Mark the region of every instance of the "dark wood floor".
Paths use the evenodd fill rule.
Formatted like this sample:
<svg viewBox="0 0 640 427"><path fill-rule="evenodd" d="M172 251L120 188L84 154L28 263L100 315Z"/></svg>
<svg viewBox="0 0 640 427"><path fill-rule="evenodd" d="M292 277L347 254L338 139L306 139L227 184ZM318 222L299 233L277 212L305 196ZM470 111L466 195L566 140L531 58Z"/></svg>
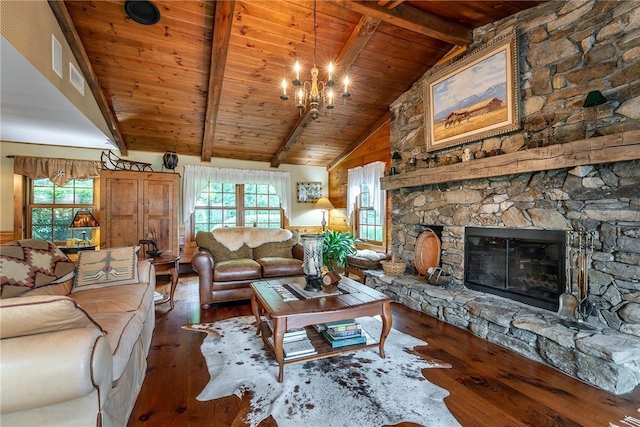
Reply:
<svg viewBox="0 0 640 427"><path fill-rule="evenodd" d="M640 417L637 410L640 406L640 388L631 394L620 396L611 395L569 377L550 367L529 360L510 351L482 340L465 331L394 303L393 310L394 328L430 343L420 351L426 359L437 359L452 364L452 369L426 369L422 372L429 381L448 390L451 394L445 401L450 410L462 425L470 427L565 426L609 426L609 421L621 425L619 421L626 415ZM210 322L251 313L248 302L229 304L204 311L199 309L197 276L182 276L176 294L175 308L170 311L167 303L156 309L157 320L148 362L148 372L128 426L201 426L214 427L243 426L241 413L248 405L235 396L208 402L197 401L196 397L208 382L208 372L199 347L206 335L181 329L182 325L189 323ZM261 427L276 426L274 420L266 420Z"/></svg>

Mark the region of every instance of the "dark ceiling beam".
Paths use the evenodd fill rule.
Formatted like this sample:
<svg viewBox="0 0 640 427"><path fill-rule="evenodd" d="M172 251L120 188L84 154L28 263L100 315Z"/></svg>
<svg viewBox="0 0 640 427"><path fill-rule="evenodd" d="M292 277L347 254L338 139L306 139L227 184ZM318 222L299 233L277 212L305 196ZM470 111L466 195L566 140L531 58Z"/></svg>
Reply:
<svg viewBox="0 0 640 427"><path fill-rule="evenodd" d="M349 155L363 143L383 126L390 120L390 112L387 112L372 126L362 135L335 159L331 162L327 168L329 171L335 167L348 157Z"/></svg>
<svg viewBox="0 0 640 427"><path fill-rule="evenodd" d="M399 4L395 7L391 9L379 5L375 2L365 1L337 0L336 3L346 8L361 14L370 16L379 19L384 22L433 38L457 45L471 44L472 40L472 30L456 23L447 20L404 4Z"/></svg>
<svg viewBox="0 0 640 427"><path fill-rule="evenodd" d="M97 104L104 118L118 148L122 155L128 155L128 148L119 130L117 118L111 104L106 98L91 64L87 54L66 7L62 0L49 0L48 3L56 19L75 58Z"/></svg>
<svg viewBox="0 0 640 427"><path fill-rule="evenodd" d="M208 91L201 159L203 161L209 162L212 156L216 124L228 51L229 47L232 24L232 20L235 4L235 0L219 1L215 2L215 8L211 52L211 58L208 87Z"/></svg>
<svg viewBox="0 0 640 427"><path fill-rule="evenodd" d="M353 63L366 45L378 26L380 20L366 16L362 16L360 20L356 25L350 35L337 57L335 62L338 69L342 69L346 74ZM279 167L288 154L291 148L295 144L305 128L311 123L310 112L308 108L303 116L299 118L287 137L278 149L271 162L272 167Z"/></svg>

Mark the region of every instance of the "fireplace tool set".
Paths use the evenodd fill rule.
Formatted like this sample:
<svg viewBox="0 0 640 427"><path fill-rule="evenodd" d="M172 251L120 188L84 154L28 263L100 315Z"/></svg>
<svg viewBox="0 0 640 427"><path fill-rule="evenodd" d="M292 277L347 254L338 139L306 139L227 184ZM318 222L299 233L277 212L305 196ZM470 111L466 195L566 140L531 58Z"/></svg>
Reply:
<svg viewBox="0 0 640 427"><path fill-rule="evenodd" d="M567 321L561 322L567 326L580 329L589 329L592 328L582 323L587 320L593 309L593 306L589 299L589 267L592 255L594 251L595 232L589 232L581 229L578 231L568 231L566 238L566 267L565 272L566 290L560 297L560 304L558 313L573 320L577 319L579 322L571 321ZM577 295L573 292L574 284L577 291Z"/></svg>

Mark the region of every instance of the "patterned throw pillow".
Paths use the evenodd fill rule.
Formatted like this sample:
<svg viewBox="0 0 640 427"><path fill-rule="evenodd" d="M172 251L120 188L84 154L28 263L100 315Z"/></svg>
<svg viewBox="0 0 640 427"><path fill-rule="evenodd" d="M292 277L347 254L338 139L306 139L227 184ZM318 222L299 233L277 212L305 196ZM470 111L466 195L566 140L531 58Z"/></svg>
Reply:
<svg viewBox="0 0 640 427"><path fill-rule="evenodd" d="M265 243L262 245L253 249L255 259L259 259L267 257L293 258L292 253L292 248L297 242L296 238L292 237L291 239L281 242L275 242Z"/></svg>
<svg viewBox="0 0 640 427"><path fill-rule="evenodd" d="M108 286L124 285L138 283L138 272L137 267L138 259L137 254L139 247L134 247L112 248L98 251L83 251L79 252L78 261L78 268L74 285L72 292L76 292L80 291Z"/></svg>
<svg viewBox="0 0 640 427"><path fill-rule="evenodd" d="M71 278L75 269L75 264L58 248L52 242L38 239L24 239L0 245L0 290L2 298L13 297L40 287L49 286L59 282L63 278Z"/></svg>

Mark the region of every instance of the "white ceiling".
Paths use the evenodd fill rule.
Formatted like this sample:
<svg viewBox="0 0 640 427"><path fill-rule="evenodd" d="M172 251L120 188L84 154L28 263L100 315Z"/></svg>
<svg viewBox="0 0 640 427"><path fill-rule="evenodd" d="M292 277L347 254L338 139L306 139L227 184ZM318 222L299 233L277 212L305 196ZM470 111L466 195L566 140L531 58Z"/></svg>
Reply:
<svg viewBox="0 0 640 427"><path fill-rule="evenodd" d="M117 149L115 143L96 126L14 48L5 38L0 36L0 141L30 143L101 149Z"/></svg>

